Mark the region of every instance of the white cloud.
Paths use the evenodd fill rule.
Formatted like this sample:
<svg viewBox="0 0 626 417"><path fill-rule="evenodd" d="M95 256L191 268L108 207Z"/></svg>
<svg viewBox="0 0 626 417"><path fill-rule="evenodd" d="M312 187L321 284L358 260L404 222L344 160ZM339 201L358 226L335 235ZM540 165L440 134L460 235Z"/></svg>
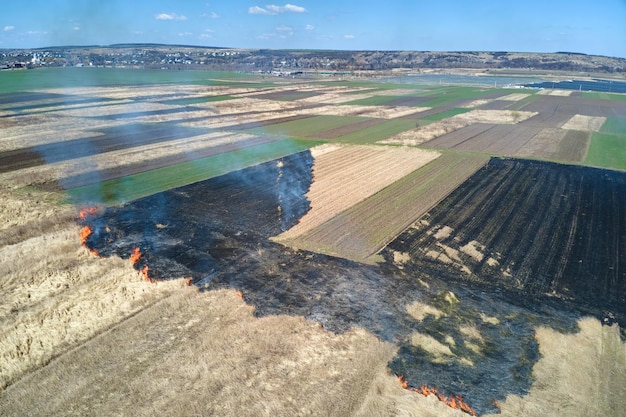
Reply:
<svg viewBox="0 0 626 417"><path fill-rule="evenodd" d="M79 31L80 30L80 26L77 25L73 27L74 32L75 31Z"/></svg>
<svg viewBox="0 0 626 417"><path fill-rule="evenodd" d="M272 5L267 5L263 8L258 6L249 7L248 12L250 14L256 14L275 15L287 12L298 13L303 13L307 10L303 7L291 4L285 4L284 6Z"/></svg>
<svg viewBox="0 0 626 417"><path fill-rule="evenodd" d="M4 27L4 31L11 31L15 29L15 27L10 25L8 25Z"/></svg>
<svg viewBox="0 0 626 417"><path fill-rule="evenodd" d="M212 39L213 37L212 35L207 33L204 33L199 36L200 39Z"/></svg>
<svg viewBox="0 0 626 417"><path fill-rule="evenodd" d="M308 24L305 26L305 30L313 30L316 28L313 25L309 24Z"/></svg>
<svg viewBox="0 0 626 417"><path fill-rule="evenodd" d="M262 8L257 6L253 6L248 9L248 13L251 14L272 14L266 10Z"/></svg>
<svg viewBox="0 0 626 417"><path fill-rule="evenodd" d="M49 32L43 31L27 31L26 34L29 35L45 35Z"/></svg>
<svg viewBox="0 0 626 417"><path fill-rule="evenodd" d="M351 34L347 34L343 36L345 40L346 39L351 40L351 39L355 39L356 37L356 36Z"/></svg>
<svg viewBox="0 0 626 417"><path fill-rule="evenodd" d="M182 32L178 33L178 36L184 37L185 36L190 36L193 34L190 32Z"/></svg>
<svg viewBox="0 0 626 417"><path fill-rule="evenodd" d="M211 12L210 17L214 19L217 19L221 17L216 13L214 12Z"/></svg>
<svg viewBox="0 0 626 417"><path fill-rule="evenodd" d="M277 32L278 31L289 31L289 32L293 31L293 28L289 26L283 25L276 27Z"/></svg>
<svg viewBox="0 0 626 417"><path fill-rule="evenodd" d="M187 17L183 15L178 15L175 13L161 13L154 16L156 20L179 20L184 21L182 20L187 20Z"/></svg>

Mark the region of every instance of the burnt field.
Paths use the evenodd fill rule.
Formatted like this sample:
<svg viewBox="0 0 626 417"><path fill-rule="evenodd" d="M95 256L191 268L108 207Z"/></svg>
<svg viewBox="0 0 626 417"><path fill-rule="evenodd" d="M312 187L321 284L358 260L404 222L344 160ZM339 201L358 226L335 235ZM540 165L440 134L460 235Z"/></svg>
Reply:
<svg viewBox="0 0 626 417"><path fill-rule="evenodd" d="M626 258L622 255L626 246L626 196L623 191L626 184L626 173L539 162L508 159L493 159L430 212L388 246L386 257L391 260L393 251L410 254L405 268L419 270L424 264L455 273L462 279L507 289L529 296L561 298L597 311L604 311L610 317L617 316L622 323L626 317Z"/></svg>
<svg viewBox="0 0 626 417"><path fill-rule="evenodd" d="M540 356L533 328L541 323L569 333L582 313L592 313L601 318L610 310L623 318L623 265L618 263L602 264L608 260L590 248L600 248L608 256L624 244L623 199L616 191L623 186L623 175L594 170L570 172L569 167L545 166L527 162L494 160L424 217L439 232L445 225L464 232L450 233L449 239L459 245L475 237L485 243L483 263L462 258L473 271L468 277L458 265L429 260L426 250L438 244L429 228L412 228L382 251L387 261L374 267L304 251L296 251L268 240L293 226L310 208L305 195L312 181L312 158L308 151L146 198L88 217L83 223L92 229L85 245L106 257L116 255L128 259L137 247L141 254L134 266L153 280L166 280L187 275L199 289L237 288L246 302L254 305L257 317L277 314L298 315L319 323L328 331L342 333L357 325L400 347L397 355L389 364L391 372L404 377L408 387L438 387L441 396L460 395L477 413L497 412L494 401L503 401L508 394L527 394L533 380L530 372ZM621 226L609 219L608 206L621 213ZM410 253L410 260L399 261L393 254L400 251ZM500 267L494 269L487 264L490 257L497 257ZM431 313L422 316L408 308L424 308ZM508 191L521 197L514 201L501 193ZM576 262L580 256L588 256L590 262L581 265ZM550 299L541 296L549 290L558 296ZM507 210L497 207L499 201L510 203ZM580 200L581 190L594 197ZM560 228L557 218L571 219ZM613 196L609 206L605 201L606 195ZM481 194L490 204L481 204ZM514 222L513 210L521 216ZM539 219L533 215L547 210ZM445 347L443 353L432 345ZM577 303L561 301L565 297Z"/></svg>

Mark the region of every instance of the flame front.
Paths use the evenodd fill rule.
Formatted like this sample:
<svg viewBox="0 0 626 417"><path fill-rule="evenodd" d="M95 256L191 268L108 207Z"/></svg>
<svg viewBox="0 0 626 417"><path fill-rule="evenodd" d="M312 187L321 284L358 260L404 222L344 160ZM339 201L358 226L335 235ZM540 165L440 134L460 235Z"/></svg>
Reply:
<svg viewBox="0 0 626 417"><path fill-rule="evenodd" d="M79 214L79 219L81 220L85 220L90 216L97 214L97 208L93 207L84 207L80 209Z"/></svg>
<svg viewBox="0 0 626 417"><path fill-rule="evenodd" d="M142 255L140 250L138 247L134 247L133 250L129 259L132 265L135 265Z"/></svg>
<svg viewBox="0 0 626 417"><path fill-rule="evenodd" d="M398 375L398 379L402 387L411 391L419 393L425 396L434 395L442 402L454 409L458 409L472 416L476 416L476 412L466 403L465 403L460 395L456 395L449 397L443 396L445 395L439 393L436 388L429 387L423 384L420 388L414 388L409 386L407 381L402 375Z"/></svg>
<svg viewBox="0 0 626 417"><path fill-rule="evenodd" d="M156 283L156 281L149 276L149 269L148 265L145 265L142 270L141 272L143 276L145 281L152 283Z"/></svg>
<svg viewBox="0 0 626 417"><path fill-rule="evenodd" d="M85 226L80 230L79 234L81 245L85 247L89 252L95 256L99 256L99 254L97 250L92 249L87 246L87 241L89 237L93 232L92 228L88 226Z"/></svg>

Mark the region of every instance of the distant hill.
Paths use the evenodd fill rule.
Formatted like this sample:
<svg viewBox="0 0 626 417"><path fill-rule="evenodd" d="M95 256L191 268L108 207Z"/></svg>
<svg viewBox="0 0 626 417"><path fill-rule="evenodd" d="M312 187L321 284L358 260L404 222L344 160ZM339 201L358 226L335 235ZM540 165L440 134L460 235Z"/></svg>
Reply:
<svg viewBox="0 0 626 417"><path fill-rule="evenodd" d="M591 55L572 52L538 53L495 51L458 51L446 52L424 51L365 51L245 49L181 45L143 44L118 44L105 46L71 46L42 48L22 50L12 49L0 50L0 64L7 66L18 63L34 66L57 66L64 65L166 68L212 69L267 72L272 71L287 72L320 71L386 71L402 69L411 70L456 69L536 71L563 71L596 74L612 74L619 77L626 76L626 59Z"/></svg>

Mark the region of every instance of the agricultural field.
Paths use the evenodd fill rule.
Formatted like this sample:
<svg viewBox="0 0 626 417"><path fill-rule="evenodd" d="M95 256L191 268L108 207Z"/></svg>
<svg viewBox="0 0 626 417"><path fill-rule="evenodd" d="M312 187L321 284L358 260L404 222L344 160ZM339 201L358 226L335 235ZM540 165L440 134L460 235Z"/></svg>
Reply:
<svg viewBox="0 0 626 417"><path fill-rule="evenodd" d="M316 181L307 197L311 200L312 210L295 226L279 236L277 240L286 239L290 245L318 252L341 256L361 262L373 262L371 258L391 240L445 197L483 165L487 162L488 158L481 155L444 153L432 162L403 176L392 184L380 190L371 190L371 194L367 199L353 201L331 214L335 215L320 216L315 206L319 205L326 210L328 206L337 207L330 202L318 201L313 193L313 188L318 182L319 175L314 167ZM352 184L335 176L332 181L326 181L326 190L346 189L341 192L332 194L326 198L340 199L345 202L345 196L351 194ZM377 176L370 165L360 178L366 178L368 182ZM313 217L316 222L306 222Z"/></svg>
<svg viewBox="0 0 626 417"><path fill-rule="evenodd" d="M621 253L626 244L624 186L625 101L611 95L545 90L413 85L372 80L299 79L212 72L59 68L0 72L0 270L6 271L0 282L0 414L9 416L92 415L253 415L423 416L520 415L617 415L624 407L626 270Z"/></svg>

